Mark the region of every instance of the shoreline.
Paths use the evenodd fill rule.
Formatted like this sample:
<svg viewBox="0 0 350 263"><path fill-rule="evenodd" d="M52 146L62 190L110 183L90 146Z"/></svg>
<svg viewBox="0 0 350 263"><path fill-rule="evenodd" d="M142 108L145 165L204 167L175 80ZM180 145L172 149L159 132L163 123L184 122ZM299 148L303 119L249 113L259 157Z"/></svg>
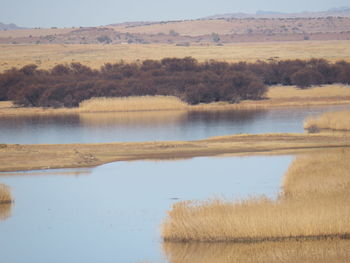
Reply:
<svg viewBox="0 0 350 263"><path fill-rule="evenodd" d="M169 112L182 111L186 112L205 111L253 110L304 107L313 107L337 105L350 105L350 85L332 84L333 85L316 86L306 89L299 89L294 86L269 86L265 99L257 100L246 100L239 103L231 104L227 102L216 102L205 104L190 105L173 96L163 96L163 104L158 107L158 102L159 96L128 97L126 98L102 98L92 99L96 101L94 105L85 106L89 100L83 101L81 107L69 108L53 108L31 107L15 107L11 101L0 101L0 117L34 116L75 115L90 113L114 113L118 114L122 113L153 112ZM141 100L144 105L139 106Z"/></svg>
<svg viewBox="0 0 350 263"><path fill-rule="evenodd" d="M11 117L34 116L43 116L66 115L75 115L91 113L114 113L118 114L125 113L150 112L167 112L184 111L188 112L209 111L219 111L242 110L262 110L273 109L307 107L337 106L350 105L350 97L344 97L342 98L331 98L319 100L316 99L312 101L307 100L274 100L270 99L253 101L246 101L236 104L231 104L224 102L219 102L207 104L190 105L182 109L136 110L121 111L105 110L100 111L84 110L78 108L52 108L30 107L0 107L0 117Z"/></svg>
<svg viewBox="0 0 350 263"><path fill-rule="evenodd" d="M321 149L342 148L350 148L350 135L326 134L309 134L275 133L277 134L239 135L233 135L214 137L202 140L188 141L133 142L81 144L38 144L36 145L2 144L0 148L0 172L9 172L50 169L67 168L75 168L94 167L112 162L123 161L152 160L181 159L210 156L221 156L270 155L293 154L313 152L317 152Z"/></svg>

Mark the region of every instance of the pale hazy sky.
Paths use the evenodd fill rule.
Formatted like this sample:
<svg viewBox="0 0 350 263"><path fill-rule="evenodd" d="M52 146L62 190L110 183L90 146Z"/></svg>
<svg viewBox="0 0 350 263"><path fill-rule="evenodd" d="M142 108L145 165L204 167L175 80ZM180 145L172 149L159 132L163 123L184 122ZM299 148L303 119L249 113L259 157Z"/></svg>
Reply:
<svg viewBox="0 0 350 263"><path fill-rule="evenodd" d="M314 11L323 11L335 7L350 6L350 0L215 0L211 1L201 0L124 0L44 0L0 0L0 22L7 23L14 23L20 26L33 27L48 27L55 26L60 27L83 26L96 26L128 21L156 21L169 20L194 19L206 16L217 14L241 12L254 13L258 10L263 10L287 12Z"/></svg>

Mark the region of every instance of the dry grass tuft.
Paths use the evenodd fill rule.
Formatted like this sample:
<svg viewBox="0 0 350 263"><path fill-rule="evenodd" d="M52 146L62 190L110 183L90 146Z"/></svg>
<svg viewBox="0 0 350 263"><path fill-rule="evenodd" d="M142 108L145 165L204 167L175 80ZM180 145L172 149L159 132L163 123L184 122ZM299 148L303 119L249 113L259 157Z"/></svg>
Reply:
<svg viewBox="0 0 350 263"><path fill-rule="evenodd" d="M10 216L11 214L12 199L9 187L3 184L0 184L0 220L4 220Z"/></svg>
<svg viewBox="0 0 350 263"><path fill-rule="evenodd" d="M237 262L254 263L259 262L292 263L298 262L321 263L327 263L331 262L344 263L349 262L350 254L350 240L345 240L334 239L330 240L305 241L265 242L251 244L241 243L179 243L167 242L163 243L163 249L170 263L233 263Z"/></svg>
<svg viewBox="0 0 350 263"><path fill-rule="evenodd" d="M139 96L141 97L131 96L133 97L109 98L94 98L81 102L78 109L82 112L113 112L136 111L146 111L169 110L183 110L187 109L188 105L177 97L169 96Z"/></svg>
<svg viewBox="0 0 350 263"><path fill-rule="evenodd" d="M286 174L283 186L284 191L276 201L263 198L251 199L232 203L219 200L195 203L191 202L181 202L174 205L163 225L162 236L165 241L221 241L254 242L268 240L276 241L297 238L315 238L343 236L350 237L350 205L349 201L350 179L349 165L350 149L339 149L333 152L325 154L315 154L308 157L297 157Z"/></svg>
<svg viewBox="0 0 350 263"><path fill-rule="evenodd" d="M3 184L0 184L0 205L10 203L12 202L12 199L9 187Z"/></svg>
<svg viewBox="0 0 350 263"><path fill-rule="evenodd" d="M309 130L313 127L317 127L320 129L342 130L350 131L350 112L348 109L347 111L333 112L329 112L325 113L319 117L315 118L310 118L306 120L304 124L304 128Z"/></svg>

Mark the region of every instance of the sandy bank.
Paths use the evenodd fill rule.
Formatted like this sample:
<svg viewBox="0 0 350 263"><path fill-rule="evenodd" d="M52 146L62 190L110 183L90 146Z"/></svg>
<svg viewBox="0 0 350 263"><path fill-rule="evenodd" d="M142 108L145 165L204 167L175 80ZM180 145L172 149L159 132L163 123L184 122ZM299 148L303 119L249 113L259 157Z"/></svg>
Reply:
<svg viewBox="0 0 350 263"><path fill-rule="evenodd" d="M238 135L215 137L203 140L191 141L138 142L134 143L111 143L89 144L56 144L32 145L4 144L0 145L0 171L14 171L57 168L90 167L100 165L108 162L134 160L159 159L187 158L203 156L232 155L275 154L281 154L314 151L319 151L319 148L350 147L350 136L343 135L321 134L263 134L261 135Z"/></svg>

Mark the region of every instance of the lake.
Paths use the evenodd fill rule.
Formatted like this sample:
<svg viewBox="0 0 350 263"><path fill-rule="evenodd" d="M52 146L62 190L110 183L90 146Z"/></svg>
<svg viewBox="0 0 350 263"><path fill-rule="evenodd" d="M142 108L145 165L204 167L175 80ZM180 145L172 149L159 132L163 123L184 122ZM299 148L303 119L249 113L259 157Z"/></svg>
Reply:
<svg viewBox="0 0 350 263"><path fill-rule="evenodd" d="M11 215L0 223L0 240L1 262L11 263L26 262L44 263L93 262L168 262L162 250L162 243L160 237L160 226L172 204L182 200L204 200L210 198L225 198L231 200L257 195L265 195L274 199L279 194L282 177L292 160L291 156L257 157L208 157L171 161L142 161L111 163L91 169L71 169L38 171L18 173L0 173L0 182L10 186L15 202L11 208Z"/></svg>
<svg viewBox="0 0 350 263"><path fill-rule="evenodd" d="M267 110L242 110L199 112L176 111L158 112L101 113L90 113L71 115L16 117L0 117L0 143L36 144L82 143L120 142L170 140L194 140L223 135L248 133L253 134L287 132L303 132L303 122L307 117L319 115L324 112L350 108L346 106L325 106L321 107L290 108Z"/></svg>
<svg viewBox="0 0 350 263"><path fill-rule="evenodd" d="M174 202L185 200L205 200L209 198L224 198L231 200L263 195L274 198L278 195L283 177L294 156L251 156L249 157L204 157L185 160L120 162L103 165L95 168L50 170L14 173L0 173L0 182L10 186L15 203L10 206L0 206L0 261L8 263L31 262L35 263L102 262L168 262L160 237L160 226ZM326 111L337 110L347 108L339 106L285 109L200 112L153 112L89 114L25 117L0 117L0 143L36 144L41 143L79 143L169 140L192 140L221 135L246 133L303 132L303 122L306 117L318 115ZM197 251L195 246L190 252Z"/></svg>

